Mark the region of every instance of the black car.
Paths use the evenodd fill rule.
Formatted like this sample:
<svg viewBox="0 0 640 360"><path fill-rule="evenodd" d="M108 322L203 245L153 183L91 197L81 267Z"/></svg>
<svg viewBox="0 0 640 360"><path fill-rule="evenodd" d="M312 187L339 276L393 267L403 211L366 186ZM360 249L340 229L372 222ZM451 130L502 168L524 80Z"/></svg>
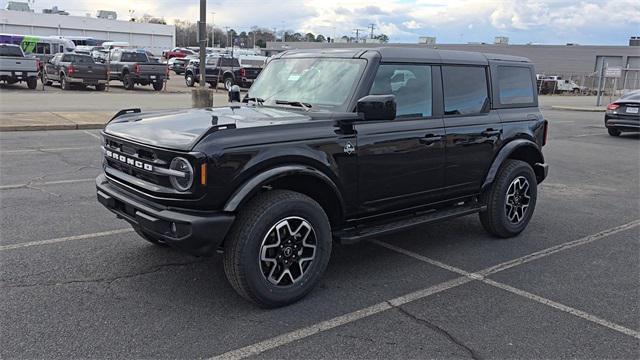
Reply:
<svg viewBox="0 0 640 360"><path fill-rule="evenodd" d="M224 87L228 90L234 85L238 85L245 88L250 87L261 71L261 67L247 66L242 66L237 58L222 56L210 56L206 58L205 67L205 80L212 87L216 87L218 83L223 83ZM187 86L192 87L200 81L199 59L189 61L185 69L185 82Z"/></svg>
<svg viewBox="0 0 640 360"><path fill-rule="evenodd" d="M541 147L546 143L547 123L538 107L534 67L526 58L417 48L386 48L368 49L288 51L271 59L243 100L225 107L144 113L137 109L122 110L103 129L104 173L96 179L98 201L131 224L141 237L157 245L168 245L200 256L222 251L225 274L240 295L266 308L287 305L305 296L317 284L328 264L333 241L351 243L427 223L478 213L485 230L500 238L514 237L524 230L532 217L536 202L538 185L548 174Z"/></svg>
<svg viewBox="0 0 640 360"><path fill-rule="evenodd" d="M608 131L611 136L618 136L623 132L636 132L640 131L640 90L636 90L626 94L614 102L608 105L605 115L605 125Z"/></svg>
<svg viewBox="0 0 640 360"><path fill-rule="evenodd" d="M122 82L125 89L130 90L134 89L136 84L145 86L152 85L155 91L163 90L164 80L168 78L169 73L167 65L159 63L156 59L149 58L145 51L141 51L116 48L111 52L108 64L109 72L108 81L117 80Z"/></svg>

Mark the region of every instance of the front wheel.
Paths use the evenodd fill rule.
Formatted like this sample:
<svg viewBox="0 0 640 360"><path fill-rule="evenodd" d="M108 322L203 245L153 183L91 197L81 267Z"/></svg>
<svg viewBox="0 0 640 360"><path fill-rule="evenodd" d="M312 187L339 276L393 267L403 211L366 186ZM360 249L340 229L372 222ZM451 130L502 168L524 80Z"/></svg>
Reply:
<svg viewBox="0 0 640 360"><path fill-rule="evenodd" d="M60 81L61 89L64 90L70 90L71 86L69 82L66 80L66 76L62 75L60 77Z"/></svg>
<svg viewBox="0 0 640 360"><path fill-rule="evenodd" d="M185 82L188 87L192 87L195 85L195 81L194 77L192 73L187 73L185 77Z"/></svg>
<svg viewBox="0 0 640 360"><path fill-rule="evenodd" d="M224 260L224 269L229 282L241 296L263 307L272 308L290 304L302 298L313 289L320 279L326 268L330 257L332 240L329 222L326 214L317 202L305 195L296 192L283 190L273 190L259 195L242 209L225 243Z"/></svg>
<svg viewBox="0 0 640 360"><path fill-rule="evenodd" d="M608 128L608 134L612 136L617 137L621 135L621 131L617 129L613 128Z"/></svg>
<svg viewBox="0 0 640 360"><path fill-rule="evenodd" d="M534 171L528 163L518 160L507 160L502 166L489 190L482 194L482 202L486 204L487 209L479 214L480 220L485 230L496 236L504 238L516 236L526 228L533 214L537 198L537 182Z"/></svg>

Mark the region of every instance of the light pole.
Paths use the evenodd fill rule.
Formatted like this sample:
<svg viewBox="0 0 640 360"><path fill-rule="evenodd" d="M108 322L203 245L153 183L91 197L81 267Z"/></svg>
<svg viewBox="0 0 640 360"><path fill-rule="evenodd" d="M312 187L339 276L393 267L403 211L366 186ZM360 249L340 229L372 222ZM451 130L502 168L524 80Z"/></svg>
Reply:
<svg viewBox="0 0 640 360"><path fill-rule="evenodd" d="M214 17L216 13L215 12L211 12L212 18L212 30L211 35L212 33L212 42L211 44L212 48L215 47L215 22Z"/></svg>

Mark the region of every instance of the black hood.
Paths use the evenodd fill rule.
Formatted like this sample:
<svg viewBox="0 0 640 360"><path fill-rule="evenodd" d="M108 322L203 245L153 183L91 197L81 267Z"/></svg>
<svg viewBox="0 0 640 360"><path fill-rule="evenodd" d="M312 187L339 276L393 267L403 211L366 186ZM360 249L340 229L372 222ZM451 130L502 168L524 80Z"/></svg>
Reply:
<svg viewBox="0 0 640 360"><path fill-rule="evenodd" d="M104 130L107 134L153 146L171 149L190 151L202 137L210 130L218 130L226 128L236 128L253 127L309 121L311 117L303 113L267 107L255 107L239 106L237 107L227 107L144 113L135 113L121 116L108 123Z"/></svg>

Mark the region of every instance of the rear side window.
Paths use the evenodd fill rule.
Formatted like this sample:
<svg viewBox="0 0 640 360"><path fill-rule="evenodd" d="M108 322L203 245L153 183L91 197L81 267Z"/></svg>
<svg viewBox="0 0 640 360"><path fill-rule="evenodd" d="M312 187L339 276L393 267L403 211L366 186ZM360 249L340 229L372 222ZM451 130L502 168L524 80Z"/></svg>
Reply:
<svg viewBox="0 0 640 360"><path fill-rule="evenodd" d="M0 56L20 57L22 56L22 52L19 47L5 46L0 46Z"/></svg>
<svg viewBox="0 0 640 360"><path fill-rule="evenodd" d="M121 54L121 62L148 62L148 60L147 55L143 53L131 52L126 52Z"/></svg>
<svg viewBox="0 0 640 360"><path fill-rule="evenodd" d="M504 105L523 104L529 104L534 102L534 91L531 70L527 67L505 66L498 66L498 77L499 99L500 103Z"/></svg>
<svg viewBox="0 0 640 360"><path fill-rule="evenodd" d="M470 66L443 66L442 71L444 94L445 115L465 115L482 113L486 108L488 104L488 95L486 70L484 67Z"/></svg>

